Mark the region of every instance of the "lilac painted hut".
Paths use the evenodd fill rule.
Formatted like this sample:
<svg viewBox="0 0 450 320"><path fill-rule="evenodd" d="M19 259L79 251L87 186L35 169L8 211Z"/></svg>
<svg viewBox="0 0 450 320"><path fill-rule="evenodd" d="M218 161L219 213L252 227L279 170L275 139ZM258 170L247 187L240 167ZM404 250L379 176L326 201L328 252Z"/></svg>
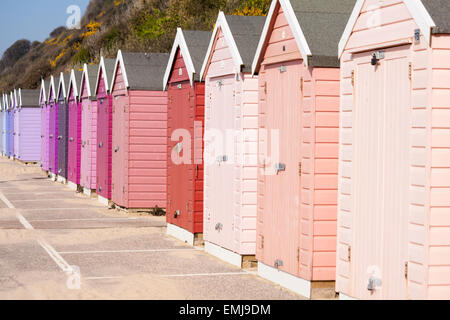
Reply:
<svg viewBox="0 0 450 320"><path fill-rule="evenodd" d="M58 152L57 147L58 127L58 123L57 100L56 102L57 97L56 93L57 85L59 82L59 77L55 77L51 76L49 88L48 99L48 106L47 106L49 114L49 167L50 177L54 180L56 180L58 169Z"/></svg>
<svg viewBox="0 0 450 320"><path fill-rule="evenodd" d="M0 102L1 103L0 106L0 151L1 155L4 155L5 153L5 138L4 140L5 134L5 113L6 115L5 106L5 98L4 94L2 94L2 98Z"/></svg>
<svg viewBox="0 0 450 320"><path fill-rule="evenodd" d="M40 161L41 149L40 139L41 119L39 100L39 90L19 89L17 97L18 99L18 107L16 113L16 129L17 143L15 146L17 159L23 162L30 162L34 163Z"/></svg>
<svg viewBox="0 0 450 320"><path fill-rule="evenodd" d="M49 171L49 142L48 138L49 126L49 115L47 105L48 100L47 97L47 89L49 86L49 81L42 79L41 84L39 99L41 114L41 132L40 139L41 149L40 147L41 153L40 158L41 168L45 171Z"/></svg>
<svg viewBox="0 0 450 320"><path fill-rule="evenodd" d="M9 117L9 133L8 137L9 143L9 151L8 155L12 160L14 157L14 118L15 104L16 102L14 98L14 92L11 92L10 95Z"/></svg>

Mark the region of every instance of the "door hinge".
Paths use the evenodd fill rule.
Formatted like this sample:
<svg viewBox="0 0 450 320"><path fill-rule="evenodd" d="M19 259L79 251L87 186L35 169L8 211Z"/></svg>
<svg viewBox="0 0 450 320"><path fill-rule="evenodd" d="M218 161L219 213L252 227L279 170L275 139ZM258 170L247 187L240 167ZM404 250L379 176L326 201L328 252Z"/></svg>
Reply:
<svg viewBox="0 0 450 320"><path fill-rule="evenodd" d="M408 262L405 262L405 279L408 279L408 270L409 272L408 267Z"/></svg>
<svg viewBox="0 0 450 320"><path fill-rule="evenodd" d="M412 80L412 63L409 63L409 67L408 74L409 80Z"/></svg>
<svg viewBox="0 0 450 320"><path fill-rule="evenodd" d="M127 113L127 105L124 105L124 113Z"/></svg>
<svg viewBox="0 0 450 320"><path fill-rule="evenodd" d="M297 261L300 262L300 249L298 246L297 251Z"/></svg>
<svg viewBox="0 0 450 320"><path fill-rule="evenodd" d="M303 76L300 80L300 89L302 93L303 91L304 85L304 81Z"/></svg>
<svg viewBox="0 0 450 320"><path fill-rule="evenodd" d="M354 69L351 74L351 81L353 87L355 84L355 74Z"/></svg>
<svg viewBox="0 0 450 320"><path fill-rule="evenodd" d="M267 94L267 82L265 82L264 87L264 92L266 96Z"/></svg>
<svg viewBox="0 0 450 320"><path fill-rule="evenodd" d="M302 174L302 162L299 162L299 175L301 178Z"/></svg>
<svg viewBox="0 0 450 320"><path fill-rule="evenodd" d="M351 248L349 245L348 250L348 262L351 262Z"/></svg>
<svg viewBox="0 0 450 320"><path fill-rule="evenodd" d="M123 187L123 194L125 194L125 187Z"/></svg>

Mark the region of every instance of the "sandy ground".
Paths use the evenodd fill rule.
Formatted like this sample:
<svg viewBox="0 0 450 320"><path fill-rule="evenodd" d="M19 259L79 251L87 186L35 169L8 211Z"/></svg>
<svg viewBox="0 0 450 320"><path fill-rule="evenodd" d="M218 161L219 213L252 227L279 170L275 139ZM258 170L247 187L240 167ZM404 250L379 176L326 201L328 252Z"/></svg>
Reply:
<svg viewBox="0 0 450 320"><path fill-rule="evenodd" d="M95 200L69 190L66 186L50 181L37 165L28 167L0 156L0 299L197 299L241 300L270 299L303 299L293 293L256 276L254 271L243 271L206 254L199 248L193 248L166 235L165 218L134 215L107 209Z"/></svg>

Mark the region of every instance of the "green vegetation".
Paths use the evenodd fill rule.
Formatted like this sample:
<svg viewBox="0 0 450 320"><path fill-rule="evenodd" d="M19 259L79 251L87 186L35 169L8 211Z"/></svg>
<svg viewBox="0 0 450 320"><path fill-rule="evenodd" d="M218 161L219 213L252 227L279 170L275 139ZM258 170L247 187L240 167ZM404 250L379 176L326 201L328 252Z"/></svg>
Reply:
<svg viewBox="0 0 450 320"><path fill-rule="evenodd" d="M41 77L45 77L75 68L80 69L84 63L98 63L101 53L109 58L115 58L118 49L129 51L166 52L170 50L177 27L194 30L212 30L219 10L223 10L226 14L247 15L266 15L270 5L271 0L91 0L81 23L81 30L68 30L64 27L56 28L43 43L20 40L7 50L0 61L0 91L9 91L14 88L37 88L40 84Z"/></svg>

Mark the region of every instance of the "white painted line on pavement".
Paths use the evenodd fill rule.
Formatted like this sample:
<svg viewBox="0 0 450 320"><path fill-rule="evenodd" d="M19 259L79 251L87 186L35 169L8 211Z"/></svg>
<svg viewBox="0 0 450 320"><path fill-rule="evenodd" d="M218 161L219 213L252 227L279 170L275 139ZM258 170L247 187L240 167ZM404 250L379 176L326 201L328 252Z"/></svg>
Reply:
<svg viewBox="0 0 450 320"><path fill-rule="evenodd" d="M21 211L43 211L41 210L50 211L60 211L77 210L75 211L84 210L97 209L102 208L106 208L102 206L98 206L100 207L95 207L73 208L45 208L25 209L21 209Z"/></svg>
<svg viewBox="0 0 450 320"><path fill-rule="evenodd" d="M73 268L61 257L55 249L42 238L39 238L37 241L48 254L61 269L64 273L69 274L73 274L74 272ZM23 226L28 230L34 230L33 226L27 221L25 217L16 210L15 213L16 216ZM0 193L0 199L11 209L15 209L14 205L6 198L4 194Z"/></svg>
<svg viewBox="0 0 450 320"><path fill-rule="evenodd" d="M80 251L62 252L58 252L63 255L76 254L98 254L119 253L149 253L170 252L182 252L197 251L201 251L198 249L192 248L189 248L185 249L159 249L137 250L116 250L94 251Z"/></svg>
<svg viewBox="0 0 450 320"><path fill-rule="evenodd" d="M164 275L159 275L159 277L169 278L172 277L196 277L200 277L219 276L231 276L244 275L248 275L248 273L246 272L230 272L228 273L209 273L189 274L184 274Z"/></svg>
<svg viewBox="0 0 450 320"><path fill-rule="evenodd" d="M56 199L58 198L46 199L27 199L23 200L19 199L15 200L11 200L11 201L16 202L30 202L47 201L57 201L72 200L76 200L74 199L69 197L67 198L62 198ZM79 198L81 199L79 200L85 200L83 199Z"/></svg>
<svg viewBox="0 0 450 320"><path fill-rule="evenodd" d="M87 218L85 219L58 219L42 220L38 220L40 219L34 220L30 219L29 221L32 222L67 222L86 221L135 221L139 219L137 218L91 218Z"/></svg>
<svg viewBox="0 0 450 320"><path fill-rule="evenodd" d="M83 280L102 280L117 279L121 279L125 277L120 276L113 276L109 277L105 276L106 277L83 277Z"/></svg>

